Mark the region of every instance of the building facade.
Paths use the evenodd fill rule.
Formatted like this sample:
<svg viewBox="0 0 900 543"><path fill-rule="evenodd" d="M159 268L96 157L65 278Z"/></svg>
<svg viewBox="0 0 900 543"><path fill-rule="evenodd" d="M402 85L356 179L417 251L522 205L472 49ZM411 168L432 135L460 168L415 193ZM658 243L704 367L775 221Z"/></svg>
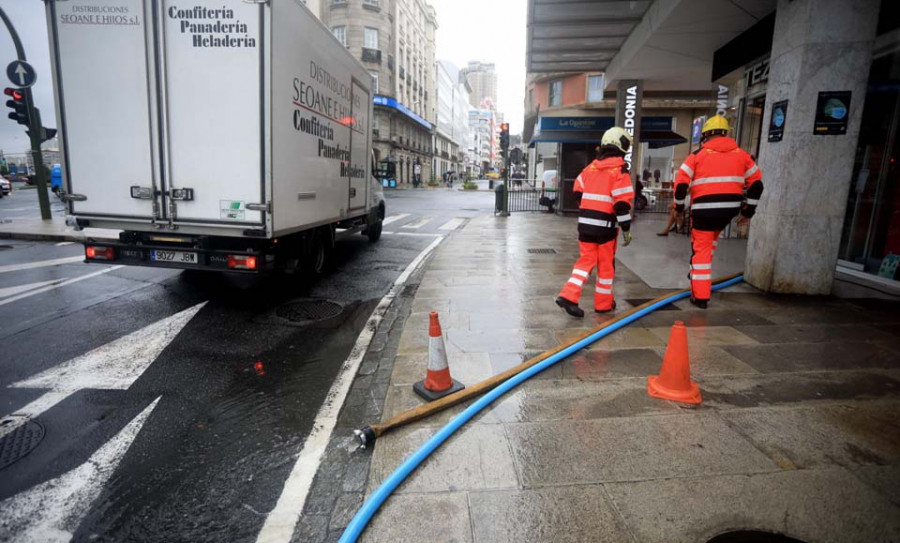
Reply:
<svg viewBox="0 0 900 543"><path fill-rule="evenodd" d="M578 174L594 156L596 148L604 131L615 124L616 90L604 90L604 74L592 73L553 73L528 75L526 87L523 141L530 146L528 157L528 169L539 180L544 170L558 170L564 200L558 208L564 212L575 205L574 199L566 198ZM690 137L693 119L708 112L715 103L709 92L660 91L644 91L642 103L641 141L633 156L632 173L648 190L665 194L670 193L676 170L692 149Z"/></svg>
<svg viewBox="0 0 900 543"><path fill-rule="evenodd" d="M465 79L459 76L459 71L450 62L439 61L435 64L436 100L435 148L434 169L440 174L451 170L458 176L465 176L467 172L466 158L469 139L468 114L470 108L469 101L469 88Z"/></svg>
<svg viewBox="0 0 900 543"><path fill-rule="evenodd" d="M489 172L496 164L496 147L497 143L496 134L497 125L494 111L489 109L470 109L469 116L470 144L468 151L470 165L473 175L482 176Z"/></svg>
<svg viewBox="0 0 900 543"><path fill-rule="evenodd" d="M470 103L473 108L497 109L498 99L497 76L495 70L495 64L476 61L470 61L467 67L462 69L461 73L467 80L471 88Z"/></svg>
<svg viewBox="0 0 900 543"><path fill-rule="evenodd" d="M433 133L435 120L434 59L435 50L436 14L434 8L424 0L321 0L318 7L322 21L331 29L334 36L362 61L372 76L374 93L373 145L377 161L394 162L397 181L401 183L411 183L418 163L423 183L432 179Z"/></svg>

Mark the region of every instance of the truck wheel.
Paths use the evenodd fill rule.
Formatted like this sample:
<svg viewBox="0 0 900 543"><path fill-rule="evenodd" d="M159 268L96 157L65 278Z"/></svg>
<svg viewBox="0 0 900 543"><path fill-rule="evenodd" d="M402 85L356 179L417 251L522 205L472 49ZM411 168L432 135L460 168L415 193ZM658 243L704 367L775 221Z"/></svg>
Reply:
<svg viewBox="0 0 900 543"><path fill-rule="evenodd" d="M382 233L383 221L378 219L378 222L373 225L369 226L366 230L366 234L370 242L374 243L379 241L381 237Z"/></svg>
<svg viewBox="0 0 900 543"><path fill-rule="evenodd" d="M327 232L321 228L313 232L309 240L309 244L306 251L306 257L303 263L303 268L306 273L311 276L321 276L326 272L329 264L329 259L331 252L330 241L327 237Z"/></svg>

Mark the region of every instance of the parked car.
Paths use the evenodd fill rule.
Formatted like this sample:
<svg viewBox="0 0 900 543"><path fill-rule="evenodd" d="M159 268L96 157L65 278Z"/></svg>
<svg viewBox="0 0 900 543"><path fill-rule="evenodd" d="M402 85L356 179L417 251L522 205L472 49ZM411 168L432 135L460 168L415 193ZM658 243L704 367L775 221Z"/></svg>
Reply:
<svg viewBox="0 0 900 543"><path fill-rule="evenodd" d="M6 178L0 177L0 199L4 196L8 196L11 192L12 188L11 182Z"/></svg>

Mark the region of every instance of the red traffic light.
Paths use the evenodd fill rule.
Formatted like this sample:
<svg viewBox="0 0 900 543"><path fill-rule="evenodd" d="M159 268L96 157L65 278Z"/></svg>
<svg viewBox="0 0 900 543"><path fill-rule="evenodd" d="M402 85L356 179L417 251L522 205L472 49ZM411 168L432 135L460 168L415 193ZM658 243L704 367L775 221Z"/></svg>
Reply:
<svg viewBox="0 0 900 543"><path fill-rule="evenodd" d="M14 101L20 101L24 99L24 94L19 89L11 88L4 88L4 94L11 97Z"/></svg>

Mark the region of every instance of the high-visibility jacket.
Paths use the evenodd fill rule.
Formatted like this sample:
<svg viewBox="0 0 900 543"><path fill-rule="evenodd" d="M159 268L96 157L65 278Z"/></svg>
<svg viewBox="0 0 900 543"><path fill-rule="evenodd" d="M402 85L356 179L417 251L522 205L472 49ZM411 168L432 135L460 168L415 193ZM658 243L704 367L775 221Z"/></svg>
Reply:
<svg viewBox="0 0 900 543"><path fill-rule="evenodd" d="M631 212L634 193L630 175L622 157L618 156L595 160L584 169L576 179L573 191L581 193L580 212L578 223L579 241L591 243L605 243L617 238L617 224L625 231L630 230Z"/></svg>
<svg viewBox="0 0 900 543"><path fill-rule="evenodd" d="M738 146L733 138L719 137L711 140L686 158L676 176L675 202L677 210L682 211L688 187L691 195L691 226L700 230L721 231L739 212L746 217L752 217L763 190L762 174L752 157Z"/></svg>

